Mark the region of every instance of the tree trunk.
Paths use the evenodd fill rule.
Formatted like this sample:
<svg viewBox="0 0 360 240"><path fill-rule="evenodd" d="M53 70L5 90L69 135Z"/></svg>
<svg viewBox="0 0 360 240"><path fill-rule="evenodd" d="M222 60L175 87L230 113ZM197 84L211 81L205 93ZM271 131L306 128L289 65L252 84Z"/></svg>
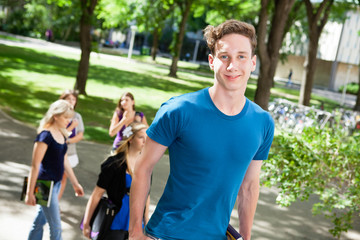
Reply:
<svg viewBox="0 0 360 240"><path fill-rule="evenodd" d="M360 63L359 65L359 80L358 78L359 84L359 90L358 90L356 103L354 107L355 112L356 111L360 111Z"/></svg>
<svg viewBox="0 0 360 240"><path fill-rule="evenodd" d="M154 61L156 60L156 56L159 42L159 28L155 28L153 32L153 44L151 50L151 56L153 61Z"/></svg>
<svg viewBox="0 0 360 240"><path fill-rule="evenodd" d="M306 0L304 1L306 8L307 16L309 27L309 43L308 52L305 60L304 67L305 68L304 75L302 81L300 90L299 103L306 106L310 105L311 94L314 80L314 76L316 68L316 57L318 48L318 44L321 33L327 21L330 11L332 5L335 0L325 0L321 2L318 8L314 9L310 0Z"/></svg>
<svg viewBox="0 0 360 240"><path fill-rule="evenodd" d="M74 87L74 89L78 90L80 94L86 95L86 85L88 73L89 66L89 62L91 50L91 20L93 13L95 7L97 3L97 0L81 0L82 15L80 21L80 38L81 58L79 62L78 69L77 78Z"/></svg>
<svg viewBox="0 0 360 240"><path fill-rule="evenodd" d="M264 62L260 67L260 72L257 84L257 88L255 93L255 97L254 101L262 108L267 111L270 97L272 84L275 71L271 70L272 67L270 62Z"/></svg>
<svg viewBox="0 0 360 240"><path fill-rule="evenodd" d="M259 44L258 44L260 63L260 72L257 84L257 87L255 95L255 102L261 107L266 110L268 109L268 104L270 96L270 90L273 85L273 81L279 58L279 53L282 43L286 24L289 14L294 3L294 0L283 0L275 1L275 8L268 39L266 40L267 33L268 11L269 0L261 0L261 9L258 30L258 38Z"/></svg>
<svg viewBox="0 0 360 240"><path fill-rule="evenodd" d="M185 29L187 20L193 0L186 0L185 3L179 3L182 11L182 17L179 28L179 32L176 37L175 41L175 46L172 61L172 63L170 67L170 71L169 76L176 77L177 77L177 64L179 60L180 57L183 40L185 33Z"/></svg>
<svg viewBox="0 0 360 240"><path fill-rule="evenodd" d="M299 100L299 104L305 105L306 106L310 106L311 94L314 80L314 76L316 68L316 64L317 58L316 58L318 47L318 43L319 37L310 34L309 48L305 59L304 66L305 69L301 85Z"/></svg>
<svg viewBox="0 0 360 240"><path fill-rule="evenodd" d="M63 33L62 41L66 41L68 38L71 32L72 28L72 24L70 24L66 29L64 35Z"/></svg>

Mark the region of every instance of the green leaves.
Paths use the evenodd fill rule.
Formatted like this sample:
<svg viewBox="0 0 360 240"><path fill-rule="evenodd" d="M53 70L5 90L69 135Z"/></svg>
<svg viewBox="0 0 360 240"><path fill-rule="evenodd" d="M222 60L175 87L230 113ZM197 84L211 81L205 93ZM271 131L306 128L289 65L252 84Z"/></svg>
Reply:
<svg viewBox="0 0 360 240"><path fill-rule="evenodd" d="M265 186L279 186L280 192L276 200L279 205L288 206L297 199L306 200L311 194L315 194L319 196L319 202L313 205L313 214L323 214L333 222L334 226L328 231L336 237L340 237L342 232L346 231L351 227L353 214L360 210L360 174L359 147L360 133L348 137L347 133L338 127L321 129L314 127L305 128L302 134L298 135L282 132L275 136L273 146L269 156L269 160L264 162L264 169L265 173L262 176L262 181Z"/></svg>

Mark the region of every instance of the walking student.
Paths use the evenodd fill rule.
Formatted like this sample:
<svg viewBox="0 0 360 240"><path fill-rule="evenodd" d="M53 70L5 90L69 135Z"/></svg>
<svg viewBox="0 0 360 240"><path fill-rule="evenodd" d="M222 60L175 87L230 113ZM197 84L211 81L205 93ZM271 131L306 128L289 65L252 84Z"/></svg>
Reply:
<svg viewBox="0 0 360 240"><path fill-rule="evenodd" d="M72 184L76 196L83 196L84 192L82 187L79 183L69 163L66 155L67 149L66 139L68 135L66 128L74 114L72 107L66 100L58 100L51 104L46 114L40 123L38 130L38 134L35 140L33 151L31 168L28 179L29 179L25 198L25 203L32 206L36 206L36 199L34 194L35 184L37 179L54 181L53 191L51 197L51 202L49 207L38 205L38 211L28 237L29 240L38 240L43 238L43 226L48 222L50 231L50 239L54 240L58 240L62 239L61 234L62 230L61 225L60 211L58 201L58 194L60 189L62 176L65 171Z"/></svg>
<svg viewBox="0 0 360 240"><path fill-rule="evenodd" d="M259 194L259 176L263 159L267 159L274 135L274 123L269 113L245 97L247 83L251 73L256 68L256 34L253 25L235 20L229 20L216 27L208 25L203 32L211 53L208 57L210 69L214 71L214 82L212 86L199 91L174 97L162 104L147 132L148 138L141 156L135 167L130 200L129 240L151 239L173 240L177 239L196 240L200 239L215 240L223 240L228 239L225 234L236 199L239 217L239 231L246 240L251 239L251 230ZM170 163L170 173L162 196L143 233L141 221L150 184L150 178L153 168L168 148Z"/></svg>
<svg viewBox="0 0 360 240"><path fill-rule="evenodd" d="M83 235L88 238L90 238L90 231L91 233L90 222L91 218L101 198L106 191L108 197L120 210L116 215L110 227L110 231L105 234L104 240L128 239L129 213L129 194L135 164L140 155L146 140L146 130L148 126L144 124L133 122L123 132L123 139L120 143L120 146L115 150L115 154L111 156L101 164L101 171L98 178L97 183L90 197L86 207L83 224ZM142 218L145 224L148 220L148 211L150 196L147 194L147 205L143 213Z"/></svg>
<svg viewBox="0 0 360 240"><path fill-rule="evenodd" d="M81 115L77 112L75 112L75 107L76 109L78 98L78 93L74 90L65 90L59 98L68 101L74 110L74 115L67 127L67 131L71 133L69 137L67 138L66 142L68 146L67 155L70 164L72 168L76 167L79 163L79 160L76 149L76 143L80 142L83 138L84 130L84 124ZM66 173L64 173L61 183L61 188L58 197L60 201L66 186L67 180Z"/></svg>

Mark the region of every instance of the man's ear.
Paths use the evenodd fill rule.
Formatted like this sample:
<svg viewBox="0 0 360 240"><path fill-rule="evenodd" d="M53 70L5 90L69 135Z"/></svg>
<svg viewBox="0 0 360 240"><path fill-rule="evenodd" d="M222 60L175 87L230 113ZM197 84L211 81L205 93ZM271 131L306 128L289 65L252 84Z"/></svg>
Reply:
<svg viewBox="0 0 360 240"><path fill-rule="evenodd" d="M252 72L254 72L256 69L256 63L257 57L258 56L254 55L251 60L252 62L252 66L253 64L251 71Z"/></svg>
<svg viewBox="0 0 360 240"><path fill-rule="evenodd" d="M208 59L209 65L211 70L214 70L214 56L211 54L208 55Z"/></svg>

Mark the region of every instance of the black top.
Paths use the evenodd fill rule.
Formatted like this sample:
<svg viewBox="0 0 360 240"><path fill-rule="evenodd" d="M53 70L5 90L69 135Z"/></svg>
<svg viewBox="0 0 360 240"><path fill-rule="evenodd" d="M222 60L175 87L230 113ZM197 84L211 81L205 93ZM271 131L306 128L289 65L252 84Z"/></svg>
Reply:
<svg viewBox="0 0 360 240"><path fill-rule="evenodd" d="M126 172L127 166L126 162L125 162L119 166L119 162L122 157L125 153L118 153L117 155L108 157L101 165L101 171L98 178L97 186L102 188L106 190L109 199L120 208L121 208L123 196L129 191L126 187Z"/></svg>
<svg viewBox="0 0 360 240"><path fill-rule="evenodd" d="M35 142L42 142L47 145L47 149L43 158L41 162L38 177L38 179L45 180L54 180L52 181L57 182L62 179L64 171L64 157L66 153L67 149L67 145L64 140L63 144L58 143L53 137L49 130L44 130L36 136Z"/></svg>

